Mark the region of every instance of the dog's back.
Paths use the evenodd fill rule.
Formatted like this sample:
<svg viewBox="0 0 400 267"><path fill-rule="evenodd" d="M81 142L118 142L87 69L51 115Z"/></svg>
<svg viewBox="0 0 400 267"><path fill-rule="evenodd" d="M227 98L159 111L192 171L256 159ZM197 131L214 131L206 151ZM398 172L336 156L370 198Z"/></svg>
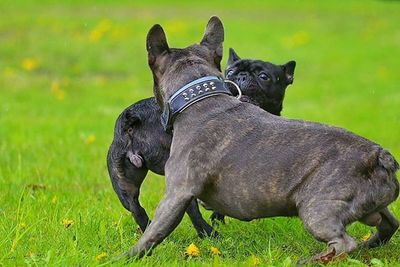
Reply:
<svg viewBox="0 0 400 267"><path fill-rule="evenodd" d="M398 168L395 159L378 145L343 129L316 123L285 119L272 115L248 103L242 103L230 97L221 96L205 100L194 107L192 111L181 114L181 122L177 124L176 136L179 143L173 137L172 154L177 153L181 164L189 170L187 174L206 181L207 186L198 197L218 211L237 218L245 220L268 216L287 215L297 214L297 207L300 202L320 197L319 193L331 197L348 199L352 197L369 184L364 181L370 179L375 184L389 183L391 192L382 205L387 205L398 196L398 184L393 172ZM383 198L379 193L379 188L374 187L377 200ZM381 169L385 169L386 176L374 175ZM176 161L169 163L176 166ZM203 110L207 110L207 114L203 114ZM181 125L186 128L180 130ZM378 181L373 179L384 179Z"/></svg>

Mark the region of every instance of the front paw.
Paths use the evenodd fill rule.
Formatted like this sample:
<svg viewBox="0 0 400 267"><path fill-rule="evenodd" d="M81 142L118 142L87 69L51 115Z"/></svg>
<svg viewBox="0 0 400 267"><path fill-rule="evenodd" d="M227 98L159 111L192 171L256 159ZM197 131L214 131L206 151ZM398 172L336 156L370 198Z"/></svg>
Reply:
<svg viewBox="0 0 400 267"><path fill-rule="evenodd" d="M140 251L135 247L134 247L130 249L130 250L119 255L115 258L115 261L126 261L126 262L141 258L146 255L151 255L151 252Z"/></svg>

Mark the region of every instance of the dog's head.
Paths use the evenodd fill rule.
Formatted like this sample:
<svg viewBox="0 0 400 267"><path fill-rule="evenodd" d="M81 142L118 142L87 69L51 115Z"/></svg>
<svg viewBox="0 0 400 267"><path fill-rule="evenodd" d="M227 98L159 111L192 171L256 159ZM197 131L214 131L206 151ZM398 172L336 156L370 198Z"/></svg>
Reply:
<svg viewBox="0 0 400 267"><path fill-rule="evenodd" d="M282 108L282 104L287 86L293 83L294 71L296 65L296 61L290 61L283 65L276 65L266 61L246 59L241 59L234 50L230 48L227 68L225 72L225 77L237 83L241 89L244 96L250 98L250 102L259 106L263 109L275 115L280 115Z"/></svg>
<svg viewBox="0 0 400 267"><path fill-rule="evenodd" d="M211 17L208 23L203 37L200 44L195 44L182 49L174 48L170 48L167 42L166 36L162 27L158 24L153 26L150 30L147 36L147 40L148 62L153 74L154 84L154 94L160 107L163 109L165 101L178 89L191 81L201 77L210 75L221 76L221 70L220 63L222 58L224 35L224 29L222 23L218 17Z"/></svg>

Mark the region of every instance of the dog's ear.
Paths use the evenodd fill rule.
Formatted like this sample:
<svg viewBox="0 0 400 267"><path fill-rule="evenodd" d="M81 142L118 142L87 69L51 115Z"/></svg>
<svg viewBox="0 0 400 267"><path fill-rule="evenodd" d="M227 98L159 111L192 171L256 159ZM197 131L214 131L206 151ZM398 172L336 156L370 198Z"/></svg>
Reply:
<svg viewBox="0 0 400 267"><path fill-rule="evenodd" d="M233 64L235 62L241 59L237 54L233 48L230 48L229 51L229 57L227 63L228 66Z"/></svg>
<svg viewBox="0 0 400 267"><path fill-rule="evenodd" d="M169 47L167 41L166 36L162 27L158 24L157 24L152 27L148 33L147 37L146 46L148 53L148 59L149 65L153 65L154 64L157 57L164 53L169 53Z"/></svg>
<svg viewBox="0 0 400 267"><path fill-rule="evenodd" d="M220 63L222 59L223 53L224 30L223 25L221 21L218 17L214 16L212 17L211 17L206 27L206 29L202 40L200 44L209 48L213 53L214 61L215 63L218 67L220 70Z"/></svg>
<svg viewBox="0 0 400 267"><path fill-rule="evenodd" d="M296 62L294 61L290 61L283 65L282 64L282 69L283 69L285 74L286 80L288 84L292 84L294 79L294 71L296 66Z"/></svg>
<svg viewBox="0 0 400 267"><path fill-rule="evenodd" d="M140 118L139 115L134 112L130 111L132 112L126 112L124 118L124 123L129 126L132 126L140 122Z"/></svg>

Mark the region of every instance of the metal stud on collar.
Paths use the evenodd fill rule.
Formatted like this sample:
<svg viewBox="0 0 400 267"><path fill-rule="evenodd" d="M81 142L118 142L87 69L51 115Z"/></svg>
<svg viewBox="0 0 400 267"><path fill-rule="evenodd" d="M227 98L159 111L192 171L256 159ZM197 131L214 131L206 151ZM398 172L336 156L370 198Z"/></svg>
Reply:
<svg viewBox="0 0 400 267"><path fill-rule="evenodd" d="M224 81L225 83L229 83L234 85L238 93L238 95L236 97L239 101L242 96L242 93L240 87L234 82L230 80L225 79Z"/></svg>

